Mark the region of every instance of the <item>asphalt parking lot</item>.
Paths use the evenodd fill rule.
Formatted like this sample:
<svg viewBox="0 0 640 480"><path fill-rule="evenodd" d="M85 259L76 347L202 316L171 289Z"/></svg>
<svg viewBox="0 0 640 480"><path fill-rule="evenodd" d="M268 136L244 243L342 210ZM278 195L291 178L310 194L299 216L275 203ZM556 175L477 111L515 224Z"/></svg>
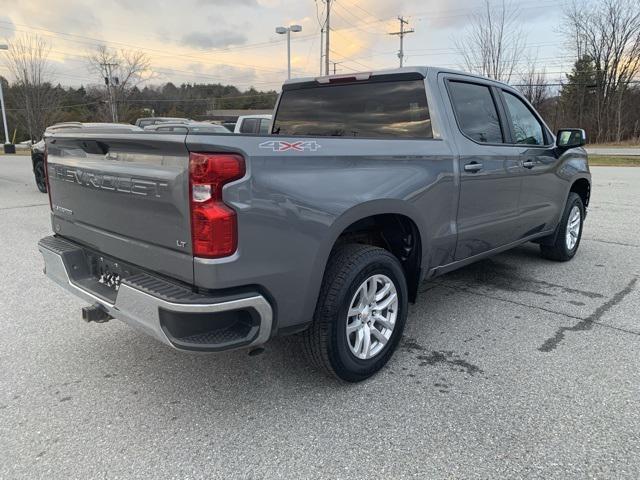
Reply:
<svg viewBox="0 0 640 480"><path fill-rule="evenodd" d="M264 354L250 358L245 351L214 356L179 354L117 321L101 325L83 323L80 317L81 302L44 278L36 242L50 232L48 197L36 191L28 157L0 157L0 321L3 335L0 353L0 479L73 478L239 478L254 479L287 478L640 478L640 168L593 168L594 190L580 251L572 262L563 264L542 260L535 245L528 245L422 285L423 295L411 309L403 344L383 373L357 386L338 383L305 365L295 342L287 338L271 343Z"/></svg>

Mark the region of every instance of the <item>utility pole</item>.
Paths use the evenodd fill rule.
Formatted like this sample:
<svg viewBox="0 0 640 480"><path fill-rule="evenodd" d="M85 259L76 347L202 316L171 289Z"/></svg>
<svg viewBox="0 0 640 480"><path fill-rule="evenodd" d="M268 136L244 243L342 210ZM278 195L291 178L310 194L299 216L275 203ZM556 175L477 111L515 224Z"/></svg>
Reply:
<svg viewBox="0 0 640 480"><path fill-rule="evenodd" d="M106 74L105 79L105 83L107 87L110 107L113 124L118 122L117 106L114 101L114 96L112 92L112 85L113 81L112 74L112 67L116 67L119 65L116 63L109 63L105 62L100 64Z"/></svg>
<svg viewBox="0 0 640 480"><path fill-rule="evenodd" d="M388 33L391 35L398 35L400 39L400 48L398 54L399 61L400 63L400 67L403 67L404 51L403 42L404 36L415 31L414 29L407 30L406 31L404 27L410 22L406 21L403 16L397 16L400 23L400 31L396 32Z"/></svg>
<svg viewBox="0 0 640 480"><path fill-rule="evenodd" d="M324 27L322 27L320 31L320 68L319 72L320 76L322 76L323 70L323 49L324 31Z"/></svg>
<svg viewBox="0 0 640 480"><path fill-rule="evenodd" d="M325 0L326 4L326 10L325 33L325 75L329 75L330 63L330 12L331 0Z"/></svg>

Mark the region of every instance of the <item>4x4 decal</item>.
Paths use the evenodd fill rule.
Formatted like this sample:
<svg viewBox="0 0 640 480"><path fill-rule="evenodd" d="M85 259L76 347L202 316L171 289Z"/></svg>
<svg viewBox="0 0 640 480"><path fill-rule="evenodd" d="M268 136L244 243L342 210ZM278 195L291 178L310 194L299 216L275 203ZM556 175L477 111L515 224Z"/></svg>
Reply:
<svg viewBox="0 0 640 480"><path fill-rule="evenodd" d="M306 151L310 151L314 152L321 148L321 145L314 140L309 141L297 141L293 142L279 141L267 141L260 143L258 148L269 149L275 152L294 151L301 152Z"/></svg>

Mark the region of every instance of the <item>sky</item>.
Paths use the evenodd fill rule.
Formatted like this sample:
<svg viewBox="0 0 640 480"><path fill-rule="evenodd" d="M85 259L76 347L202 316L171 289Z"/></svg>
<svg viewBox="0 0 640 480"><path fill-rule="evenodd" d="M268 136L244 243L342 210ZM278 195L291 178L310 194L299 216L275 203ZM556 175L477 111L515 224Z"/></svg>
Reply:
<svg viewBox="0 0 640 480"><path fill-rule="evenodd" d="M34 32L49 41L53 80L57 83L75 86L101 83L87 68L86 55L101 44L114 49L142 50L151 62L150 83L215 83L232 84L243 90L252 86L260 90L277 89L286 78L286 36L274 33L277 26L302 25L302 32L292 34L292 77L317 76L320 72L320 23L325 6L321 0L164 0L0 0L0 42L10 43L14 37ZM398 67L399 38L388 34L399 29L398 15L404 15L415 32L405 36L405 65L429 65L456 68L463 68L462 58L456 49L456 40L462 40L470 21L483 5L480 0L333 0L331 11L331 60L337 62L337 74ZM520 26L527 45L519 64L524 70L532 58L537 60L537 66L545 68L549 80L558 82L571 68L571 55L559 30L561 1L553 0L512 0L510 5L518 11ZM0 51L0 75L10 76Z"/></svg>

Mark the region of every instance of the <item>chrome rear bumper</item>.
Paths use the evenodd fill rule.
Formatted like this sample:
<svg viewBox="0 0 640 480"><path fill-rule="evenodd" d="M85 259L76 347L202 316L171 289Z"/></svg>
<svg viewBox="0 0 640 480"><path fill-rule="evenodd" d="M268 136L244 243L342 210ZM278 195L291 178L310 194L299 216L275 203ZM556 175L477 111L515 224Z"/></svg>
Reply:
<svg viewBox="0 0 640 480"><path fill-rule="evenodd" d="M97 279L91 280L86 255L87 250L81 246L60 237L45 237L37 244L44 259L46 275L58 284L75 295L92 304L98 303L111 316L121 320L166 344L180 350L201 351L219 351L245 347L254 347L264 343L271 337L273 310L265 297L256 292L218 298L194 293L187 288L144 273L138 273L122 280L117 291L112 291L112 296L108 297L91 287L91 281L97 283ZM194 334L179 336L175 332L190 333L189 325L206 325Z"/></svg>

